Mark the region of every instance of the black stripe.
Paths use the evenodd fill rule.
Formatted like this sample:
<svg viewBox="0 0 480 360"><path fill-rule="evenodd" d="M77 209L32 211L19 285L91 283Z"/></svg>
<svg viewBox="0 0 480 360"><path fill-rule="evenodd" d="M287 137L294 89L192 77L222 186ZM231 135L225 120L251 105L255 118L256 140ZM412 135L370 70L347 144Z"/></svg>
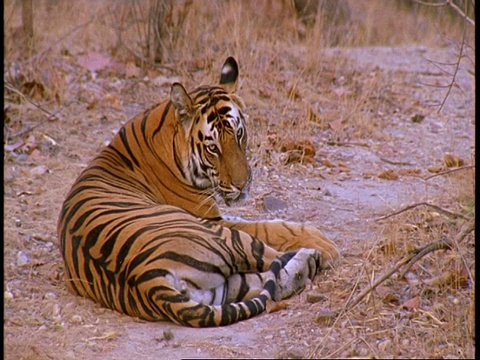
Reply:
<svg viewBox="0 0 480 360"><path fill-rule="evenodd" d="M152 138L154 138L159 131L160 133L161 128L162 128L165 121L167 117L170 110L171 105L172 107L172 102L170 101L168 101L163 112L160 122L158 126L155 130L152 135Z"/></svg>

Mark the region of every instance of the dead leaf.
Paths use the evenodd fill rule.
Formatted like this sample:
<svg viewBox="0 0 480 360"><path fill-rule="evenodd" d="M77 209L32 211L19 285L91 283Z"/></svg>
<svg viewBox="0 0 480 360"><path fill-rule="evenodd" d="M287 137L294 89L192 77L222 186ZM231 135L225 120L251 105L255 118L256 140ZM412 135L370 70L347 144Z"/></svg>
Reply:
<svg viewBox="0 0 480 360"><path fill-rule="evenodd" d="M339 162L338 165L338 169L340 172L344 172L348 173L352 171L351 170L345 163L341 162Z"/></svg>
<svg viewBox="0 0 480 360"><path fill-rule="evenodd" d="M321 161L321 164L329 168L333 168L337 166L330 161L331 160L325 159Z"/></svg>
<svg viewBox="0 0 480 360"><path fill-rule="evenodd" d="M40 100L46 98L47 94L45 86L41 83L34 80L32 81L24 82L21 86L20 91L27 96L36 100Z"/></svg>
<svg viewBox="0 0 480 360"><path fill-rule="evenodd" d="M387 180L398 180L399 178L398 174L394 171L390 169L387 170L379 174L378 177L379 178Z"/></svg>
<svg viewBox="0 0 480 360"><path fill-rule="evenodd" d="M132 62L130 62L126 64L126 78L136 78L140 77L140 68L139 68Z"/></svg>
<svg viewBox="0 0 480 360"><path fill-rule="evenodd" d="M393 255L397 253L397 242L392 238L384 238L380 243L378 247L380 251L386 255Z"/></svg>
<svg viewBox="0 0 480 360"><path fill-rule="evenodd" d="M327 296L324 294L320 292L313 292L315 293L311 293L307 294L307 298L306 299L308 303L316 303L318 302L327 300Z"/></svg>
<svg viewBox="0 0 480 360"><path fill-rule="evenodd" d="M10 107L11 106L8 105L4 106L4 124L9 124L11 122L11 118L9 112L10 114Z"/></svg>
<svg viewBox="0 0 480 360"><path fill-rule="evenodd" d="M270 313L286 309L288 308L288 306L287 302L284 301L276 302L272 300L267 300L266 307L267 314L268 313Z"/></svg>
<svg viewBox="0 0 480 360"><path fill-rule="evenodd" d="M88 341L97 340L108 340L106 341L116 340L119 336L123 335L122 334L116 331L112 330L113 331L108 331L106 332L101 336L92 337L87 339Z"/></svg>
<svg viewBox="0 0 480 360"><path fill-rule="evenodd" d="M95 109L98 103L98 101L99 100L95 99L88 104L86 109L88 110L92 110Z"/></svg>
<svg viewBox="0 0 480 360"><path fill-rule="evenodd" d="M421 175L421 170L419 169L400 169L397 171L398 175L403 176L417 176Z"/></svg>
<svg viewBox="0 0 480 360"><path fill-rule="evenodd" d="M401 308L411 311L413 311L421 308L422 302L422 300L420 296L416 296L406 301L402 304L401 303Z"/></svg>
<svg viewBox="0 0 480 360"><path fill-rule="evenodd" d="M288 93L288 98L290 99L297 100L301 99L301 96L298 90L296 85L293 85L289 88Z"/></svg>
<svg viewBox="0 0 480 360"><path fill-rule="evenodd" d="M121 102L118 98L118 97L112 94L108 93L104 95L104 102L111 104L113 108L114 108L117 110L121 110L122 108Z"/></svg>
<svg viewBox="0 0 480 360"><path fill-rule="evenodd" d="M464 268L464 271L458 269L454 269L456 270L451 270L447 271L436 277L431 278L424 281L427 285L431 286L440 287L445 287L464 288L468 287L469 282L468 280L469 278L468 273Z"/></svg>
<svg viewBox="0 0 480 360"><path fill-rule="evenodd" d="M445 170L443 166L439 166L435 167L427 168L427 171L431 173L439 173Z"/></svg>
<svg viewBox="0 0 480 360"><path fill-rule="evenodd" d="M460 167L464 165L464 160L456 156L450 154L446 154L444 157L444 163L447 168L456 167Z"/></svg>
<svg viewBox="0 0 480 360"><path fill-rule="evenodd" d="M415 114L417 115L412 116L410 120L411 120L412 123L419 123L423 121L425 117L426 116L419 114Z"/></svg>
<svg viewBox="0 0 480 360"><path fill-rule="evenodd" d="M259 91L259 95L264 98L269 99L272 97L272 93L269 88L261 87L257 90Z"/></svg>
<svg viewBox="0 0 480 360"><path fill-rule="evenodd" d="M286 152L294 150L298 150L302 151L303 155L306 156L311 156L311 157L315 156L316 152L315 148L311 141L309 140L301 140L297 141L291 141L281 146L280 149L281 152Z"/></svg>
<svg viewBox="0 0 480 360"><path fill-rule="evenodd" d="M322 310L316 314L315 322L320 325L323 325L328 326L332 324L336 317L336 315L333 311L327 310Z"/></svg>
<svg viewBox="0 0 480 360"><path fill-rule="evenodd" d="M329 123L330 128L334 131L342 131L343 129L343 121L342 119L338 119L330 122Z"/></svg>

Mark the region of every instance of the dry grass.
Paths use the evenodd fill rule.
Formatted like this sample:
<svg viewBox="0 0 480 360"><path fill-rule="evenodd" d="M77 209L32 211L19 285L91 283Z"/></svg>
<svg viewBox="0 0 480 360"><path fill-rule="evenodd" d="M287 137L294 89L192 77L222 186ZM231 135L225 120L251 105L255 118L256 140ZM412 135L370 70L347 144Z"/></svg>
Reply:
<svg viewBox="0 0 480 360"><path fill-rule="evenodd" d="M21 1L4 2L4 79L51 113L61 110L61 120L53 120L14 93L4 90L6 104L4 145L11 146L25 142L13 151L4 151L6 214L4 218L5 246L6 358L36 359L52 356L49 347L68 350L55 358L94 357L107 353L110 347L97 340L132 321L71 297L62 286L62 265L56 243L56 220L62 199L77 174L128 117L168 95L168 86L153 84L153 79L181 79L189 89L201 82L217 81L219 64L226 56L235 55L241 66L241 94L249 108L250 154L260 182L271 192L269 172L280 174L279 183L293 192L286 199L295 201L295 183L317 176L319 168L335 182L347 172L340 166L330 169L309 163L283 165L281 149L289 142L309 141L316 150L315 161L330 157L324 143L367 145L389 142L391 135L384 130L392 119L408 119L419 113L420 105L403 87L416 80L398 72L360 72L345 55L351 47L420 45L430 48L459 45L463 32L463 21L443 8L397 6L401 1L346 0L350 14L332 25L322 14L326 8L313 12L314 23L297 18L292 1L178 1L167 17L164 42L158 63L152 54L147 1L57 1L34 2L34 39L26 39L21 31ZM321 282L320 290L330 296L326 303L298 305L309 316L298 317L285 331L291 341L310 343L309 353L281 352L277 357L440 357L445 356L472 357L475 349L474 294L475 242L472 233L451 251L436 251L421 259L404 277L391 277L355 307L341 314L333 324L311 326L310 318L328 306L337 310L412 250L443 238L453 239L461 230L465 220L444 215L428 207L419 207L376 223L372 242L347 243L344 263ZM440 183L445 196L427 200L469 219L475 219L474 168L426 180L426 188ZM78 64L79 57L95 52L103 54L112 64L93 73ZM48 181L33 171L39 163L48 165ZM317 210L312 204L312 212L296 214L299 219L315 218ZM79 340L61 337L73 328ZM421 298L421 308L414 308L409 300ZM473 31L467 29L467 44L473 44ZM28 263L19 267L23 254L27 255ZM226 348L225 354L243 354ZM322 330L320 340L311 334ZM363 178L370 170L363 168ZM129 74L127 65L136 71ZM61 313L55 306L61 304Z"/></svg>

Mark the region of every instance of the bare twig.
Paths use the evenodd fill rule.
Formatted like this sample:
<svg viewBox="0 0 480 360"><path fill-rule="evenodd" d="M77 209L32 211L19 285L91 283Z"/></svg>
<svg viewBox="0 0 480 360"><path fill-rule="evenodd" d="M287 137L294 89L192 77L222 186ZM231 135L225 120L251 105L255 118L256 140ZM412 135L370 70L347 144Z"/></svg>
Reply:
<svg viewBox="0 0 480 360"><path fill-rule="evenodd" d="M380 156L380 160L381 160L390 164L394 165L407 166L412 165L411 163L407 162L400 162L394 161L381 157Z"/></svg>
<svg viewBox="0 0 480 360"><path fill-rule="evenodd" d="M439 108L438 113L440 113L448 98L453 87L456 83L456 77L458 73L460 66L461 61L463 54L465 41L466 33L466 29L464 29L462 36L462 41L461 43L460 50L455 67L455 69L450 83L446 94Z"/></svg>
<svg viewBox="0 0 480 360"><path fill-rule="evenodd" d="M448 5L454 9L469 25L474 26L475 26L475 21L471 18L462 10L455 4L450 0L446 0L442 2L436 3L427 2L420 0L415 0L416 3L432 7L439 7Z"/></svg>
<svg viewBox="0 0 480 360"><path fill-rule="evenodd" d="M429 253L433 251L440 250L447 250L452 249L452 242L448 240L444 239L445 240L440 240L429 244L419 250L415 251L415 255L405 266L399 274L400 277L404 277L405 275L415 263Z"/></svg>
<svg viewBox="0 0 480 360"><path fill-rule="evenodd" d="M49 45L46 49L25 61L26 64L33 63L44 55L48 53L54 47L59 45L64 40L79 30L84 28L86 27L94 21L98 15L93 17L84 23L76 26L67 32L53 43Z"/></svg>
<svg viewBox="0 0 480 360"><path fill-rule="evenodd" d="M467 15L468 2L465 3L465 12L461 9L455 4L450 0L446 0L442 2L437 3L433 3L427 2L420 0L416 0L416 2L422 5L439 7L437 6L444 6L448 5L458 13L464 20L464 28L463 30L459 53L456 61L454 65L456 67L451 75L451 80L448 85L440 86L448 89L446 94L439 106L438 113L440 113L444 106L454 86L457 85L456 79L459 71L461 61L463 57L465 52L464 48L468 47L466 43L466 23L474 27L476 22ZM462 92L461 88L459 87Z"/></svg>
<svg viewBox="0 0 480 360"><path fill-rule="evenodd" d="M419 202L421 203L417 203L410 205L409 205L397 211L387 215L379 217L380 218L375 219L375 221L385 220L386 219L399 214L407 211L419 206L428 206L433 208L439 212L450 217L455 218L461 218L465 220L468 220L468 218L461 214L452 212L444 209L436 205L425 202Z"/></svg>
<svg viewBox="0 0 480 360"><path fill-rule="evenodd" d="M469 165L461 167L451 169L438 173L431 175L425 178L424 179L424 180L428 180L435 177L440 176L463 170L475 168L475 165Z"/></svg>
<svg viewBox="0 0 480 360"><path fill-rule="evenodd" d="M357 146L366 147L370 147L370 145L366 143L356 142L345 142L337 141L329 140L331 141L327 141L327 145L334 146Z"/></svg>
<svg viewBox="0 0 480 360"><path fill-rule="evenodd" d="M48 120L62 120L56 115L60 112L53 114L28 97L20 91L18 90L12 85L8 83L4 83L4 87L10 91L15 93L21 97L29 103L41 111L46 115L47 115Z"/></svg>
<svg viewBox="0 0 480 360"><path fill-rule="evenodd" d="M383 275L376 281L370 286L361 292L355 299L350 302L347 302L343 308L337 312L339 313L344 312L351 310L355 306L364 298L383 282L389 278L401 268L406 264L406 270L403 270L400 274L403 276L411 267L416 262L422 258L429 253L433 251L452 248L452 243L447 240L439 240L441 241L434 242L414 251L413 251L400 261L392 268Z"/></svg>
<svg viewBox="0 0 480 360"><path fill-rule="evenodd" d="M337 316L350 310L382 283L403 267L402 271L399 274L400 277L404 277L406 273L410 270L413 265L429 253L438 250L450 250L454 248L458 249L458 244L462 242L466 236L475 230L475 223L474 219L470 219L461 229L459 233L455 236L453 240L443 239L426 245L409 253L406 257L397 262L397 264L378 279L370 286L362 291L355 299L351 300L350 297L342 309L336 311Z"/></svg>

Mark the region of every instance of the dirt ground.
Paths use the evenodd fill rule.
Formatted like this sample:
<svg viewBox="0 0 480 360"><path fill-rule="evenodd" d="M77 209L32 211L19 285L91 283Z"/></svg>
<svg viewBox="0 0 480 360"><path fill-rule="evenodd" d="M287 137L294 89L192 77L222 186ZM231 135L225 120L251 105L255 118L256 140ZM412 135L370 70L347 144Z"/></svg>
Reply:
<svg viewBox="0 0 480 360"><path fill-rule="evenodd" d="M70 73L60 105L34 96L43 90L38 83L30 84L30 97L40 109L13 90L5 89L4 134L4 359L95 359L270 358L473 358L475 354L474 271L475 238L471 230L463 238L458 236L474 222L475 96L473 66L464 61L456 74L456 84L446 97L453 70L457 54L451 46L433 48L422 46L338 48L322 50L316 78L298 81L307 49L301 46L282 50L275 66L283 71L267 75L260 84L251 66L242 79L241 94L249 112L250 156L254 177L250 199L241 207L223 209L226 214L252 219L282 219L301 222L320 228L338 244L343 258L336 268L322 272L304 292L286 301L287 308L226 327L210 329L191 329L162 322L148 323L100 307L94 302L68 294L63 281L63 267L56 235L56 223L63 199L78 174L129 118L168 96L170 82L182 80L189 88L217 77L223 58L213 64L213 70L202 70L201 66L183 75L170 71L141 78L135 71L120 76L90 67L94 62L65 55L58 65ZM454 250L431 252L413 265L405 274L393 274L352 308L345 306L415 249L444 238L453 242ZM41 109L60 113L50 119ZM269 59L254 65L268 69Z"/></svg>

